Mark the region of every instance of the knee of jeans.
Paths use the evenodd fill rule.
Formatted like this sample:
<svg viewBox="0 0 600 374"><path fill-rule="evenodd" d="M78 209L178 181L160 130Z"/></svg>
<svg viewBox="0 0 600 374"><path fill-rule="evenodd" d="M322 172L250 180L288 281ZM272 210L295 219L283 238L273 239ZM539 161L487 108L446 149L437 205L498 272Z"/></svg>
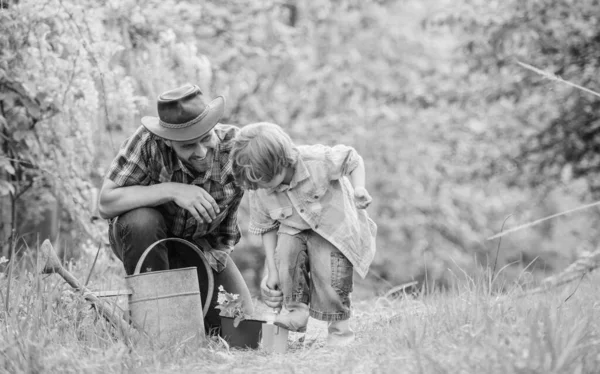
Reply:
<svg viewBox="0 0 600 374"><path fill-rule="evenodd" d="M353 291L353 267L351 263L343 254L334 252L331 255L331 285L340 296L347 297L349 293Z"/></svg>
<svg viewBox="0 0 600 374"><path fill-rule="evenodd" d="M164 219L162 215L157 209L144 207L135 209L120 215L116 224L122 227L127 227L128 231L133 233L150 230L156 230L165 226Z"/></svg>

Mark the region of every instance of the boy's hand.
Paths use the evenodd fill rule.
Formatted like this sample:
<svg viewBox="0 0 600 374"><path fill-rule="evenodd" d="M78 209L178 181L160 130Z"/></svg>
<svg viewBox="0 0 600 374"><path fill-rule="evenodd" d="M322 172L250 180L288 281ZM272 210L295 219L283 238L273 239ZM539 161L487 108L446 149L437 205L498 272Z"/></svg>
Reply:
<svg viewBox="0 0 600 374"><path fill-rule="evenodd" d="M366 188L362 187L358 187L354 189L355 204L358 209L364 209L368 207L371 203L372 202L372 198L366 189Z"/></svg>
<svg viewBox="0 0 600 374"><path fill-rule="evenodd" d="M261 286L261 292L263 301L268 307L273 308L280 308L282 304L283 300L283 293L278 289L278 285L279 281L277 276L276 286L274 288L270 288L268 285L270 282L273 286L273 282L268 280L269 276L262 279Z"/></svg>
<svg viewBox="0 0 600 374"><path fill-rule="evenodd" d="M269 289L272 290L279 290L279 278L277 272L270 272L267 276L266 284Z"/></svg>

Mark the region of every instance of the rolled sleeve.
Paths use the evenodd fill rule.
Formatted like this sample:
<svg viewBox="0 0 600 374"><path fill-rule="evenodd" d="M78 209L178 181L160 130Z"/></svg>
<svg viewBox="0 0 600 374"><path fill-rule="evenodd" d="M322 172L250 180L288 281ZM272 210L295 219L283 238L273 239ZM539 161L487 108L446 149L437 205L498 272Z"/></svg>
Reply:
<svg viewBox="0 0 600 374"><path fill-rule="evenodd" d="M250 223L248 231L251 234L258 235L262 235L270 231L275 230L276 230L280 227L280 223L276 222L275 224L269 227L260 227L256 226L251 223Z"/></svg>
<svg viewBox="0 0 600 374"><path fill-rule="evenodd" d="M224 247L231 248L230 253L234 246L239 242L241 235L237 219L238 210L243 194L240 194L231 204L225 218L214 233L220 245Z"/></svg>
<svg viewBox="0 0 600 374"><path fill-rule="evenodd" d="M265 233L279 228L280 223L270 217L267 211L257 195L257 191L250 191L249 195L250 211L250 220L249 225L248 232L255 235L261 235Z"/></svg>
<svg viewBox="0 0 600 374"><path fill-rule="evenodd" d="M337 145L330 148L325 152L325 159L331 180L335 180L339 179L343 176L349 175L358 165L361 157L353 147L342 145Z"/></svg>
<svg viewBox="0 0 600 374"><path fill-rule="evenodd" d="M210 267L218 273L222 272L226 267L229 258L229 254L227 251L220 249L213 249L205 253L206 258Z"/></svg>
<svg viewBox="0 0 600 374"><path fill-rule="evenodd" d="M233 250L233 246L230 246L222 242L222 238L210 237L200 237L194 239L195 244L202 250L210 267L220 273L226 267L230 254Z"/></svg>

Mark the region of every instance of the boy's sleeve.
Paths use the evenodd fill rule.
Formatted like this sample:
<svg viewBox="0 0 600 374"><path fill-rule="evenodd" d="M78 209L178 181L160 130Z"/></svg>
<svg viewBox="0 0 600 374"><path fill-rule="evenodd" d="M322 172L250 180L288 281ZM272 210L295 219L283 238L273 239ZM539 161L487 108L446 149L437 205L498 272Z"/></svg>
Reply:
<svg viewBox="0 0 600 374"><path fill-rule="evenodd" d="M117 155L109 167L106 177L122 187L136 185L149 185L151 181L150 173L147 162L152 158L152 148L148 141L149 136L140 127L132 136L123 143Z"/></svg>
<svg viewBox="0 0 600 374"><path fill-rule="evenodd" d="M335 180L339 179L343 176L349 175L358 165L361 157L353 147L342 145L337 145L332 147L328 147L325 152L325 161L331 180Z"/></svg>
<svg viewBox="0 0 600 374"><path fill-rule="evenodd" d="M280 223L269 216L268 212L262 203L256 191L250 191L249 196L250 214L249 233L257 235L261 235L269 231L274 230L279 228Z"/></svg>

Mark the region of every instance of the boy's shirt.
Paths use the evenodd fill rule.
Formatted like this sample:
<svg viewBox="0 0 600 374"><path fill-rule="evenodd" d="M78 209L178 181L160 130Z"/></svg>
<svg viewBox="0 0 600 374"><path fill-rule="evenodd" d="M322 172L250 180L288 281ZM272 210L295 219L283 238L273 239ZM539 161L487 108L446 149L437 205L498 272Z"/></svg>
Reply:
<svg viewBox="0 0 600 374"><path fill-rule="evenodd" d="M214 152L214 161L210 170L204 173L199 173L188 168L164 142L141 126L137 130L133 135L124 142L117 157L113 160L106 177L120 186L149 185L170 182L175 182L199 186L206 190L216 201L221 212L212 223L198 223L190 213L173 202L169 202L156 207L163 213L170 235L190 240L204 249L206 241L213 250L206 252L209 264L215 271L220 272L226 267L227 255L233 250L233 246L239 242L241 236L237 221L237 211L243 195L243 191L234 180L231 161L229 156L235 136L240 132L239 128L230 125L218 124L213 128L219 141Z"/></svg>
<svg viewBox="0 0 600 374"><path fill-rule="evenodd" d="M250 219L249 232L258 235L276 229L283 233L293 235L310 228L326 239L342 252L353 265L358 274L364 278L374 257L377 227L364 209L357 209L354 202L354 191L347 176L357 167L360 155L351 147L340 145L330 147L319 145L298 146L298 155L294 174L289 185L281 185L271 189L261 189L250 192Z"/></svg>

